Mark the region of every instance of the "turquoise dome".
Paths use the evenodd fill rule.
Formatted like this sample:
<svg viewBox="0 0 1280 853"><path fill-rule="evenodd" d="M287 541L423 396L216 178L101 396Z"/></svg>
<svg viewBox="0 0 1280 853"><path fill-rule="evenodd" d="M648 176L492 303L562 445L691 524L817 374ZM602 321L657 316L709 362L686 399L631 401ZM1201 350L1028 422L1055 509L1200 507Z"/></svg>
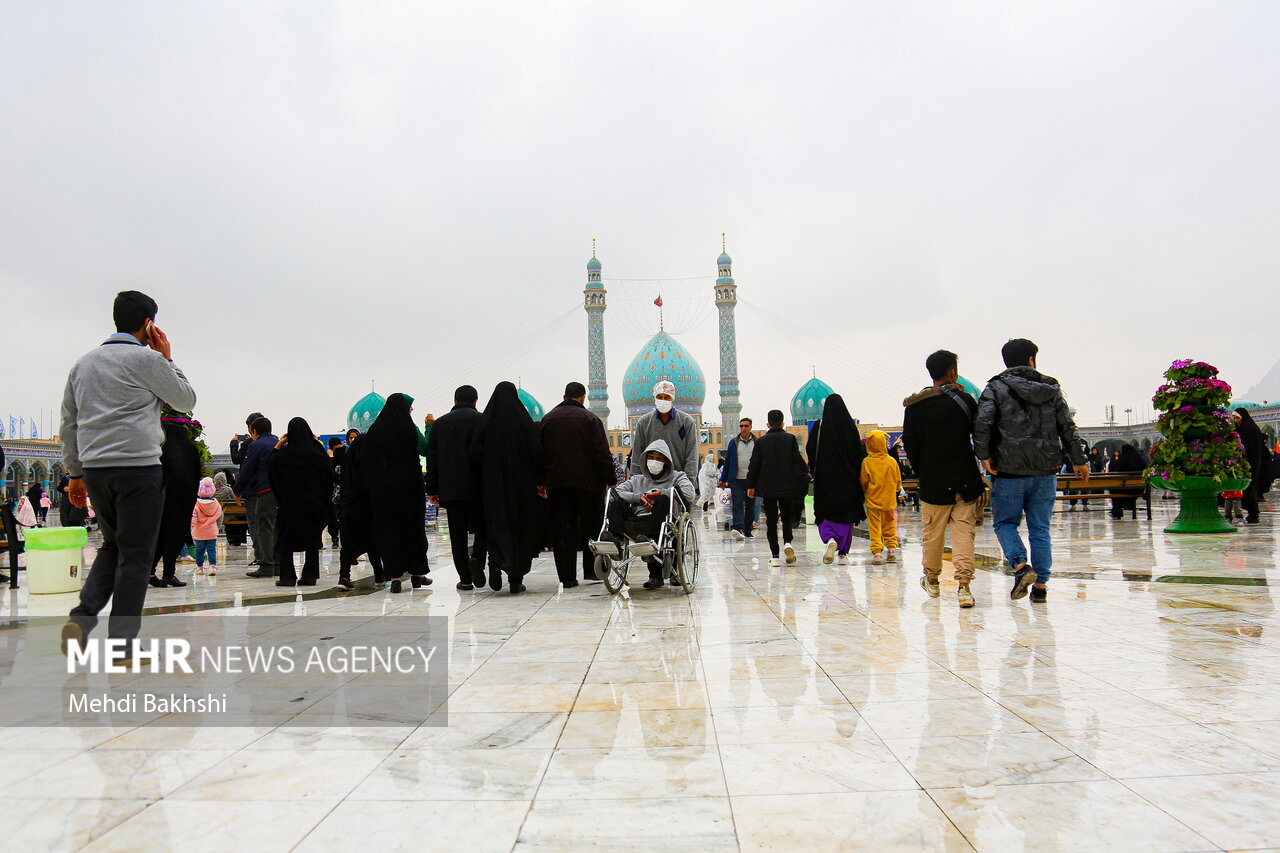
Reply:
<svg viewBox="0 0 1280 853"><path fill-rule="evenodd" d="M1250 409L1259 408L1263 405L1254 401L1240 400L1230 402L1229 408L1233 410L1240 408Z"/></svg>
<svg viewBox="0 0 1280 853"><path fill-rule="evenodd" d="M660 331L652 337L632 361L625 372L623 383L623 394L628 416L635 417L653 410L652 388L658 381L666 379L676 385L675 407L690 414L701 415L706 393L706 380L701 368L685 347L664 331Z"/></svg>
<svg viewBox="0 0 1280 853"><path fill-rule="evenodd" d="M596 271L600 270L602 266L600 261L593 256L587 263L587 269L590 271Z"/></svg>
<svg viewBox="0 0 1280 853"><path fill-rule="evenodd" d="M974 384L962 376L957 376L957 384L961 385L965 391L973 397L975 401L979 399L981 391Z"/></svg>
<svg viewBox="0 0 1280 853"><path fill-rule="evenodd" d="M717 262L719 266L726 266L732 264L732 260L730 256L726 252L722 252L722 253L719 257Z"/></svg>
<svg viewBox="0 0 1280 853"><path fill-rule="evenodd" d="M537 422L541 420L545 412L540 402L524 389L520 388L517 393L521 403L525 407L533 421Z"/></svg>
<svg viewBox="0 0 1280 853"><path fill-rule="evenodd" d="M386 399L374 391L359 400L350 410L347 419L348 429L358 429L364 434L385 406Z"/></svg>
<svg viewBox="0 0 1280 853"><path fill-rule="evenodd" d="M809 421L821 418L826 398L834 392L831 386L815 377L806 382L796 393L792 398L790 406L793 426L803 426Z"/></svg>

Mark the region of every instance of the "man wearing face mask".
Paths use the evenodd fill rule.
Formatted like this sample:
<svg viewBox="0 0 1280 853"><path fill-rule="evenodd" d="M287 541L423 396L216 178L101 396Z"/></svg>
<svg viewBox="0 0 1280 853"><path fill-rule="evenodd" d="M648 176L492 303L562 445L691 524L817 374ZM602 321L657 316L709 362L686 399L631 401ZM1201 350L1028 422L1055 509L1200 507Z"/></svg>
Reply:
<svg viewBox="0 0 1280 853"><path fill-rule="evenodd" d="M687 506L691 506L696 495L692 479L672 465L669 448L664 440L658 439L650 443L643 454L633 454L645 467L613 490L617 498L609 503L605 540L620 544L624 536L657 540L663 522L670 512L673 491L678 492ZM644 558L649 571L649 580L643 584L645 589L656 589L662 586L662 564L656 556ZM679 581L672 576L671 585L679 585Z"/></svg>
<svg viewBox="0 0 1280 853"><path fill-rule="evenodd" d="M647 448L654 442L660 440L668 446L670 462L676 470L684 473L695 487L698 480L699 457L698 432L696 421L692 416L673 407L677 388L671 381L661 380L653 388L655 410L641 417L632 429L632 449ZM632 475L645 473L645 456L633 452L630 470Z"/></svg>

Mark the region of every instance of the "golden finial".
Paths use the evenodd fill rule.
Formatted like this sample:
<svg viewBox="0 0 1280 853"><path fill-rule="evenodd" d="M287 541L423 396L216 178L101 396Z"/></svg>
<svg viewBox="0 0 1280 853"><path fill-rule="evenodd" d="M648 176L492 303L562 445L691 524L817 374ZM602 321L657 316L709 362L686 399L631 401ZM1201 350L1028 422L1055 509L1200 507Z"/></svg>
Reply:
<svg viewBox="0 0 1280 853"><path fill-rule="evenodd" d="M375 380L371 380L371 392L376 391L376 384Z"/></svg>
<svg viewBox="0 0 1280 853"><path fill-rule="evenodd" d="M722 231L722 252L727 252L726 243L726 233Z"/></svg>
<svg viewBox="0 0 1280 853"><path fill-rule="evenodd" d="M592 257L595 258L596 256L596 238L592 238Z"/></svg>

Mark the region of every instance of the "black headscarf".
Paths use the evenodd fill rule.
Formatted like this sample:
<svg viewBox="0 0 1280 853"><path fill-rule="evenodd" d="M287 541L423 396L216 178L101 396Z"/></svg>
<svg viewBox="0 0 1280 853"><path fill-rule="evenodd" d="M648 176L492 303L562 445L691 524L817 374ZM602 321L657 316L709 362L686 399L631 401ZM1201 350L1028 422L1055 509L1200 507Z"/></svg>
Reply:
<svg viewBox="0 0 1280 853"><path fill-rule="evenodd" d="M1141 452L1133 444L1124 444L1120 451L1119 459L1112 464L1112 473L1133 473L1143 471L1147 466L1146 460Z"/></svg>
<svg viewBox="0 0 1280 853"><path fill-rule="evenodd" d="M862 461L866 458L866 451L852 417L842 397L838 394L830 394L824 403L823 418L814 425L806 447L810 467L814 480L813 488L815 517L820 522L825 520L840 524L854 524L865 520L864 495L860 481Z"/></svg>
<svg viewBox="0 0 1280 853"><path fill-rule="evenodd" d="M327 455L305 419L296 416L288 424L286 444L271 455L268 461L268 475L272 490L278 502L280 532L277 551L300 551L320 548L320 535L327 521L329 504L332 496L332 474Z"/></svg>
<svg viewBox="0 0 1280 853"><path fill-rule="evenodd" d="M496 387L485 408L472 440L472 455L479 469L484 514L491 554L523 561L540 550L537 486L541 461L541 449L536 425L519 399L516 386L509 382L501 382Z"/></svg>
<svg viewBox="0 0 1280 853"><path fill-rule="evenodd" d="M368 430L351 448L359 447L358 459L359 477L366 489L373 512L373 540L391 578L401 577L404 573L423 574L426 566L425 495L418 449L419 432L409 412L414 398L396 392L388 398L382 410ZM343 467L351 462L349 453Z"/></svg>

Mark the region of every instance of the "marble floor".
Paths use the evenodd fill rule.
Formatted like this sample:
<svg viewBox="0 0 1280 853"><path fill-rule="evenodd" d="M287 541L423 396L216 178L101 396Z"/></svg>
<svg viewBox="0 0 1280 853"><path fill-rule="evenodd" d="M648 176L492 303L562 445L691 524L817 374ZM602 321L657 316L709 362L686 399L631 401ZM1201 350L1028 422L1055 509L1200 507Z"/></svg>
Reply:
<svg viewBox="0 0 1280 853"><path fill-rule="evenodd" d="M1280 848L1280 623L1270 589L1279 583L1275 515L1232 536L1174 537L1161 533L1175 505L1156 500L1154 521L1113 521L1100 511L1055 514L1058 577L1044 606L1007 600L1008 579L990 558L977 574L977 608L959 611L948 569L941 599L929 599L919 585L918 515L903 511L904 550L899 564L874 565L859 551L848 566L823 566L812 526L794 567L769 568L764 540L736 542L705 518L701 585L692 597L669 589L610 597L599 583L562 591L547 556L536 563L525 594L456 591L443 536L432 533L435 586L394 596L369 589L335 596L328 553L321 586L300 596L245 577L244 549L225 549L219 575L148 595L148 608L165 614L192 607L287 614L304 626L318 615L447 615L452 625L448 727L12 728L0 731L0 793L7 803L6 848L47 850L468 850L767 850L1196 851ZM0 630L19 631L64 615L70 598L5 591L0 598ZM979 530L979 551L998 556L989 524Z"/></svg>

